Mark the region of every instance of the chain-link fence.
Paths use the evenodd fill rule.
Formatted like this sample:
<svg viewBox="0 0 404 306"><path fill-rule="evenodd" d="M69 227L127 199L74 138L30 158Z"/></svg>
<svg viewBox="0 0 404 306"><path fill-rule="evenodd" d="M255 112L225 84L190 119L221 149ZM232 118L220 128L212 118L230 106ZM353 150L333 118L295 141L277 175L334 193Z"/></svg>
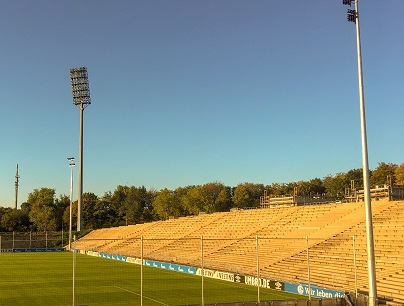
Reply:
<svg viewBox="0 0 404 306"><path fill-rule="evenodd" d="M346 291L351 291L354 298L358 295L358 253L361 261L365 252L358 252L354 236L346 239L298 238L275 238L271 237L235 238L211 238L207 236L180 239L150 238L141 236L130 238L83 238L76 242L76 249L83 254L133 263L144 266L186 273L201 276L201 302L203 306L205 293L204 280L211 278L256 287L256 303L260 303L263 299L260 292L265 289L272 289L281 292L288 292L307 296L309 300L326 299L339 299L344 297ZM324 248L324 244L332 245L333 247ZM360 268L360 275L367 271ZM142 284L143 271L139 282Z"/></svg>
<svg viewBox="0 0 404 306"><path fill-rule="evenodd" d="M68 243L68 232L56 232L50 231L48 232L0 232L0 248L1 252L7 252L20 251L24 249L28 251L31 249L43 249L60 248Z"/></svg>

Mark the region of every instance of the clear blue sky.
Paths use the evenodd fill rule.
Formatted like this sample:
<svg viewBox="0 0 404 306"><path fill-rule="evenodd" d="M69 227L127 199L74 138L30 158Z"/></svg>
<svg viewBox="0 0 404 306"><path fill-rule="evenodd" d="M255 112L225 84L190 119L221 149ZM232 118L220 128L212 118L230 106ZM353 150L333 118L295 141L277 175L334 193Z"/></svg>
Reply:
<svg viewBox="0 0 404 306"><path fill-rule="evenodd" d="M316 1L234 0L143 0L86 0L55 1L51 0L3 0L0 12L0 104L0 206L14 206L14 170L18 162L20 169L19 207L36 187L56 188L56 195L69 194L70 172L66 157L78 157L79 111L72 103L69 68L84 66L88 68L92 104L84 111L84 190L101 196L119 185L143 186L157 190L218 181L230 186L245 182L269 184L311 179L362 167L361 154L355 25L346 21L346 6L339 0ZM404 163L404 55L404 1L400 0L360 1L364 80L370 169L376 168L378 162ZM74 192L76 198L77 170L76 166Z"/></svg>

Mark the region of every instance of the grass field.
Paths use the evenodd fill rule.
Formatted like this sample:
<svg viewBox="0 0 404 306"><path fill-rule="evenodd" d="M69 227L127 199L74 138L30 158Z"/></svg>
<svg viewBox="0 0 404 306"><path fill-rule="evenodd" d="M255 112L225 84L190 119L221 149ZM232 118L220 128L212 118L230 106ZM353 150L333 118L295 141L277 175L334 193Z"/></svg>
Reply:
<svg viewBox="0 0 404 306"><path fill-rule="evenodd" d="M58 253L0 253L0 305L72 305L72 288L73 254L68 252ZM76 259L76 268L75 305L140 305L140 266L132 264L77 254ZM148 267L144 267L143 306L160 305L186 305L201 304L201 277L197 276ZM213 279L204 278L204 303L257 301L257 288ZM289 300L303 297L270 290L260 289L261 300Z"/></svg>

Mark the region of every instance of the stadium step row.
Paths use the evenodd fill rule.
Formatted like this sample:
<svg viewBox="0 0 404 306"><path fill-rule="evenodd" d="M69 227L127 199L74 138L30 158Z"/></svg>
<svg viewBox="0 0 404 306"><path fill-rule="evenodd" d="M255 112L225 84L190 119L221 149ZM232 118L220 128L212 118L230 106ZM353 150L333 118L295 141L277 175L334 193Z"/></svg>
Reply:
<svg viewBox="0 0 404 306"><path fill-rule="evenodd" d="M199 265L201 261L201 236L204 236L204 261L207 267L254 275L256 271L256 245L255 236L259 237L258 247L260 260L260 274L266 277L290 281L307 281L306 235L308 239L311 268L311 281L332 288L347 290L354 290L353 278L354 272L352 239L355 235L357 266L357 278L359 289L367 291L367 262L364 211L364 203L349 203L347 204L331 204L235 211L224 213L207 214L203 215L95 231L77 242L77 248L103 251L121 255L140 256L140 236L144 237L144 255L148 258L178 263ZM402 293L393 282L404 283L399 263L404 261L404 202L374 201L372 205L374 220L374 230L377 274L381 294L388 296L397 301L402 300Z"/></svg>

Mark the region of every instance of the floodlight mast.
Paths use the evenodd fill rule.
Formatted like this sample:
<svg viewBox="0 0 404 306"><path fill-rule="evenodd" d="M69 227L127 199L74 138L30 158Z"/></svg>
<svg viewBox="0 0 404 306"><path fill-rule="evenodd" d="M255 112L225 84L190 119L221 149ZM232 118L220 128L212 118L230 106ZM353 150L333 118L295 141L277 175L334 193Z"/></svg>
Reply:
<svg viewBox="0 0 404 306"><path fill-rule="evenodd" d="M78 68L74 68L70 69L70 75L72 90L73 104L79 107L80 111L80 127L79 148L78 191L78 202L77 225L77 231L81 231L83 228L82 203L83 193L83 112L86 107L91 104L88 79L87 68L85 67Z"/></svg>
<svg viewBox="0 0 404 306"><path fill-rule="evenodd" d="M343 4L351 6L351 2L355 2L355 10L348 9L347 16L347 20L356 24L356 39L357 43L358 65L359 94L360 102L361 137L362 147L362 160L363 172L364 192L364 196L366 220L366 233L367 249L369 292L369 298L368 305L373 306L378 305L377 296L376 275L375 262L374 243L373 230L372 213L370 191L367 141L366 124L365 113L364 90L363 81L362 62L361 49L360 30L359 19L358 0L343 0Z"/></svg>

